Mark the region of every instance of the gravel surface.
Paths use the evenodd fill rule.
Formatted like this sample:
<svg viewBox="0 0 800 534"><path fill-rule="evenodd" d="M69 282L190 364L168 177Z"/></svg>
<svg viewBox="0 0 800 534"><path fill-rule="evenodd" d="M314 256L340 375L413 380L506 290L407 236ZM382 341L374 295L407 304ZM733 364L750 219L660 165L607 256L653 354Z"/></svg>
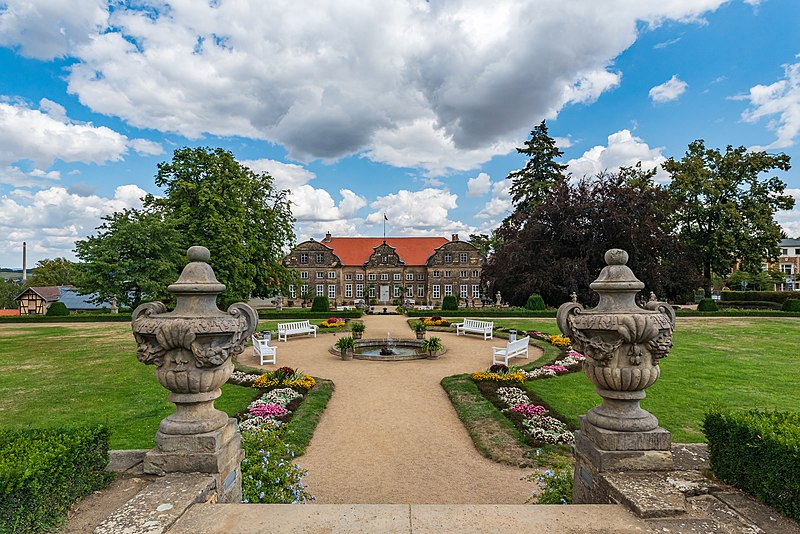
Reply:
<svg viewBox="0 0 800 534"><path fill-rule="evenodd" d="M312 375L334 380L335 392L322 417L309 447L298 463L310 472L304 481L318 503L441 504L522 504L529 497L533 484L520 479L532 471L495 463L483 457L474 447L440 383L443 377L487 368L491 363L491 346L503 344L505 340L484 340L478 335L457 336L453 333L432 333L441 339L447 351L440 359L388 362L356 360L344 361L327 352L337 339L335 335L320 332L316 339L303 336L290 337L288 342L278 342L277 366L287 365ZM415 338L404 316L363 316L366 327L364 338L383 337L390 331L393 338ZM239 358L246 365L259 367L249 347ZM531 347L531 358L538 357L536 349ZM265 370L277 367L266 365Z"/></svg>

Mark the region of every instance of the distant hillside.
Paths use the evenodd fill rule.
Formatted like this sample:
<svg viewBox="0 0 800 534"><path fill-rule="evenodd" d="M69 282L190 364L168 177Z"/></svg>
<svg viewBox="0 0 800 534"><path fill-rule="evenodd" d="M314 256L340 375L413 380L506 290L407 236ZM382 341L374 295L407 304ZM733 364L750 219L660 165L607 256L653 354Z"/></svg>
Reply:
<svg viewBox="0 0 800 534"><path fill-rule="evenodd" d="M0 268L0 278L5 279L22 279L22 270L20 269ZM30 276L30 270L29 273Z"/></svg>

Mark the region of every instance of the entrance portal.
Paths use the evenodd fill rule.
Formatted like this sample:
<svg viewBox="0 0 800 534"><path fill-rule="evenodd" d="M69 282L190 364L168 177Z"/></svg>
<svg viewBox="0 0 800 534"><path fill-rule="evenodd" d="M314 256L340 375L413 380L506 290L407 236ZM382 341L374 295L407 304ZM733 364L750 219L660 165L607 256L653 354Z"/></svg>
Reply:
<svg viewBox="0 0 800 534"><path fill-rule="evenodd" d="M384 303L388 303L389 301L389 296L390 294L388 285L381 285L380 288L380 302Z"/></svg>

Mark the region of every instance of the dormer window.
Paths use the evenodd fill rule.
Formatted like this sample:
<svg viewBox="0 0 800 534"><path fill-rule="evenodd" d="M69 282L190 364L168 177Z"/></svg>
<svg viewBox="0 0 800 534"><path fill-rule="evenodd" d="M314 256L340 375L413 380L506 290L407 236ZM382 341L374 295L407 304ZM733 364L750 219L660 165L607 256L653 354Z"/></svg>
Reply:
<svg viewBox="0 0 800 534"><path fill-rule="evenodd" d="M319 263L323 263L324 261L324 253L317 253L316 256L316 262Z"/></svg>
<svg viewBox="0 0 800 534"><path fill-rule="evenodd" d="M382 255L384 256L381 256L381 263L385 263L384 264L388 263L388 257L386 255Z"/></svg>
<svg viewBox="0 0 800 534"><path fill-rule="evenodd" d="M447 263L452 263L452 254L450 253L445 253L444 256L444 262Z"/></svg>

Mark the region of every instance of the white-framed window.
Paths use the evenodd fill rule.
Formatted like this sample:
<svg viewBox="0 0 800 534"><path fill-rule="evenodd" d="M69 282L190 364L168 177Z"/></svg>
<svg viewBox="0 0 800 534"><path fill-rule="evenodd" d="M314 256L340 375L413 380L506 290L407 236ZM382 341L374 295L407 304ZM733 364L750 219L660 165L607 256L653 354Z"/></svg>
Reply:
<svg viewBox="0 0 800 534"><path fill-rule="evenodd" d="M317 253L316 256L316 262L319 263L323 263L324 261L324 253Z"/></svg>
<svg viewBox="0 0 800 534"><path fill-rule="evenodd" d="M352 273L346 273L345 276L345 280L352 280L353 278Z"/></svg>
<svg viewBox="0 0 800 534"><path fill-rule="evenodd" d="M466 299L468 296L468 292L469 286L465 284L461 284L463 285L460 285L460 291L459 295L461 299L462 298Z"/></svg>
<svg viewBox="0 0 800 534"><path fill-rule="evenodd" d="M316 278L319 279L323 279L325 275L325 273L321 271L317 271L316 274Z"/></svg>
<svg viewBox="0 0 800 534"><path fill-rule="evenodd" d="M783 273L786 274L792 274L793 272L793 265L791 264L781 264L780 268Z"/></svg>
<svg viewBox="0 0 800 534"><path fill-rule="evenodd" d="M296 293L295 286L290 284L289 287L289 294L290 298L296 298Z"/></svg>
<svg viewBox="0 0 800 534"><path fill-rule="evenodd" d="M480 286L477 284L473 284L472 287L472 297L477 298L481 297L480 296Z"/></svg>
<svg viewBox="0 0 800 534"><path fill-rule="evenodd" d="M439 270L434 270L432 274L435 277L439 277L441 274Z"/></svg>
<svg viewBox="0 0 800 534"><path fill-rule="evenodd" d="M460 256L460 262L463 263L467 263L468 261L468 254L466 253L460 253L459 258Z"/></svg>
<svg viewBox="0 0 800 534"><path fill-rule="evenodd" d="M402 278L400 273L394 273L393 276L393 280L396 281L401 281Z"/></svg>
<svg viewBox="0 0 800 534"><path fill-rule="evenodd" d="M472 273L472 277L475 278L479 278L480 274L478 270L473 270Z"/></svg>
<svg viewBox="0 0 800 534"><path fill-rule="evenodd" d="M374 281L377 280L377 275L375 274L369 274L368 276L368 280L370 281Z"/></svg>
<svg viewBox="0 0 800 534"><path fill-rule="evenodd" d="M332 284L328 285L328 298L331 299L335 299L336 297L336 286Z"/></svg>
<svg viewBox="0 0 800 534"><path fill-rule="evenodd" d="M328 271L328 278L330 279L334 279L336 275L335 271Z"/></svg>
<svg viewBox="0 0 800 534"><path fill-rule="evenodd" d="M364 280L364 274L362 273L356 273L356 279L357 281L361 281Z"/></svg>
<svg viewBox="0 0 800 534"><path fill-rule="evenodd" d="M363 298L364 294L364 285L362 284L356 284L356 298Z"/></svg>
<svg viewBox="0 0 800 534"><path fill-rule="evenodd" d="M352 298L352 284L345 284L344 294L345 298Z"/></svg>
<svg viewBox="0 0 800 534"><path fill-rule="evenodd" d="M308 263L308 254L306 253L301 253L300 256L300 263L304 264Z"/></svg>
<svg viewBox="0 0 800 534"><path fill-rule="evenodd" d="M420 298L424 298L425 296L425 286L423 285L418 285L417 288L417 297Z"/></svg>
<svg viewBox="0 0 800 534"><path fill-rule="evenodd" d="M414 279L414 274L412 273L407 273L406 276L406 280L409 281L413 281Z"/></svg>
<svg viewBox="0 0 800 534"><path fill-rule="evenodd" d="M469 272L465 270L461 270L463 271L460 271L460 277L463 278L467 278L467 273Z"/></svg>
<svg viewBox="0 0 800 534"><path fill-rule="evenodd" d="M381 256L381 263L385 264L388 263L388 257L386 255L382 255L384 256Z"/></svg>
<svg viewBox="0 0 800 534"><path fill-rule="evenodd" d="M369 293L368 291L369 297L370 299L374 299L376 294L376 290L374 286L370 286L369 289Z"/></svg>
<svg viewBox="0 0 800 534"><path fill-rule="evenodd" d="M781 255L786 256L788 255L788 249L784 248L782 248L781 251Z"/></svg>
<svg viewBox="0 0 800 534"><path fill-rule="evenodd" d="M446 284L444 287L444 295L447 296L452 295L453 293L453 288L452 284Z"/></svg>
<svg viewBox="0 0 800 534"><path fill-rule="evenodd" d="M406 286L406 297L409 298L413 298L414 294L413 290L413 286L409 285L410 286Z"/></svg>
<svg viewBox="0 0 800 534"><path fill-rule="evenodd" d="M445 270L444 273L444 277L447 278L451 277L452 273L451 271L447 270Z"/></svg>
<svg viewBox="0 0 800 534"><path fill-rule="evenodd" d="M394 285L393 288L393 297L395 298L399 298L401 294L401 286L397 285Z"/></svg>
<svg viewBox="0 0 800 534"><path fill-rule="evenodd" d="M300 293L301 297L304 295L308 294L309 290L309 286L307 284L303 284L302 286L301 284L301 289Z"/></svg>
<svg viewBox="0 0 800 534"><path fill-rule="evenodd" d="M452 263L452 254L450 253L445 253L444 256L444 262L447 263Z"/></svg>
<svg viewBox="0 0 800 534"><path fill-rule="evenodd" d="M432 286L432 295L431 295L433 299L437 299L440 298L441 294L441 290L440 285L436 284Z"/></svg>
<svg viewBox="0 0 800 534"><path fill-rule="evenodd" d="M417 276L417 280L420 281L424 281L425 279L425 274L423 273L418 273Z"/></svg>
<svg viewBox="0 0 800 534"><path fill-rule="evenodd" d="M388 273L382 273L380 276L380 280L383 281L388 281Z"/></svg>
<svg viewBox="0 0 800 534"><path fill-rule="evenodd" d="M309 277L309 273L306 271L301 271L300 274L301 279L308 279Z"/></svg>
<svg viewBox="0 0 800 534"><path fill-rule="evenodd" d="M324 296L324 284L316 284L316 296Z"/></svg>

